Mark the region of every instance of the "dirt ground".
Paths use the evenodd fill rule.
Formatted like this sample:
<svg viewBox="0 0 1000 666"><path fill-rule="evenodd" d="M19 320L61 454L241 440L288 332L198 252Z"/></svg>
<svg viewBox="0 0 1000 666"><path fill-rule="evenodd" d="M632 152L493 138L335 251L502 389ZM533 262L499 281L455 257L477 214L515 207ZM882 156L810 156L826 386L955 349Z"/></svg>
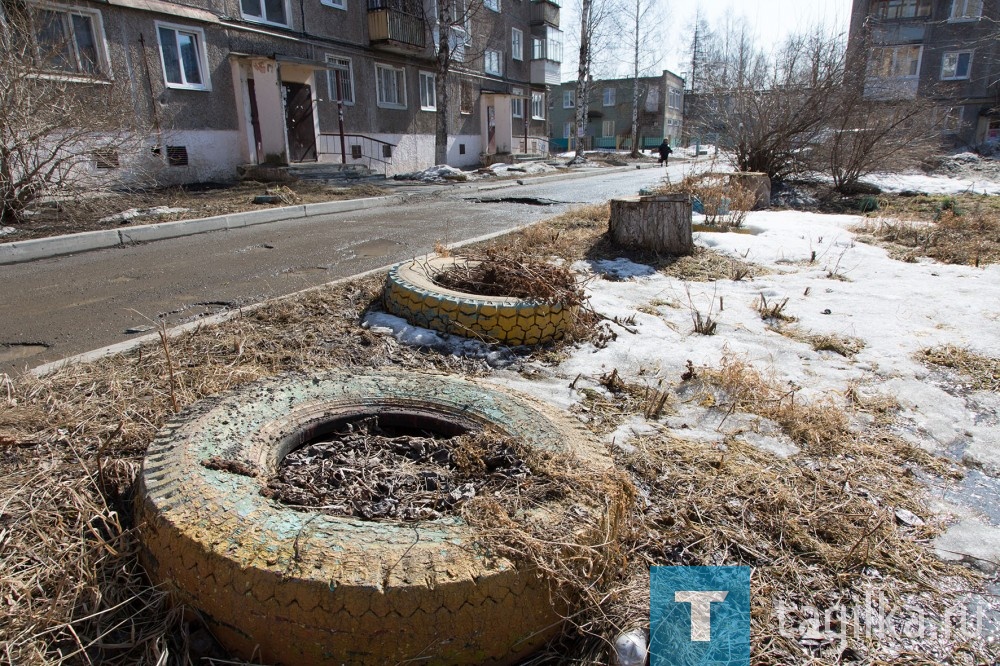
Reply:
<svg viewBox="0 0 1000 666"><path fill-rule="evenodd" d="M291 205L381 196L387 193L387 189L368 183L340 187L302 181L279 185L248 181L234 184L210 184L179 186L130 192L110 192L90 197L48 201L33 208L24 222L13 225L17 232L2 237L3 242L17 241L119 227L198 218ZM125 222L103 219L131 209L148 209L158 207L184 210L134 218ZM273 194L279 198L275 203L254 204L253 200L257 195Z"/></svg>

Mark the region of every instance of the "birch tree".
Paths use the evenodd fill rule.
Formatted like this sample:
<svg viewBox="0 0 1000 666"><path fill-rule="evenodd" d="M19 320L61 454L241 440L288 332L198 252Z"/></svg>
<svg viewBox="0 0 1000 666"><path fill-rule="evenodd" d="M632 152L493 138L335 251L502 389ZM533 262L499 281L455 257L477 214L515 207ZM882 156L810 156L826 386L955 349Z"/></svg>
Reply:
<svg viewBox="0 0 1000 666"><path fill-rule="evenodd" d="M632 68L631 128L632 144L631 157L639 157L639 115L642 92L639 80L641 76L649 74L661 62L661 56L656 46L662 34L661 27L664 21L660 7L656 0L627 0L627 4L619 15L625 20L621 28L622 34L630 36L627 41Z"/></svg>

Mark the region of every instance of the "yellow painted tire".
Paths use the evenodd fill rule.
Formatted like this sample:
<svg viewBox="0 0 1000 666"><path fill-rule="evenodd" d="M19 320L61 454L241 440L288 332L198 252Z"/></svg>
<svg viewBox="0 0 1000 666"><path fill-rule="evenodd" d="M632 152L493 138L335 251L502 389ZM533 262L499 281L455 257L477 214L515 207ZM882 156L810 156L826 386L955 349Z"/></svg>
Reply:
<svg viewBox="0 0 1000 666"><path fill-rule="evenodd" d="M397 265L389 271L383 296L383 304L387 311L403 318L412 324L437 331L512 345L538 345L561 339L573 322L577 311L575 306L516 298L483 296L449 290L434 283L434 276L452 267L456 260L447 256L432 259L407 262Z"/></svg>
<svg viewBox="0 0 1000 666"><path fill-rule="evenodd" d="M599 473L612 467L604 447L571 416L496 387L438 375L371 372L363 374L332 373L316 377L285 377L262 381L220 398L202 401L164 427L148 451L139 480L137 514L143 541L143 562L152 580L170 590L179 602L198 610L220 642L238 657L274 664L514 664L536 651L560 629L564 610L553 596L549 581L536 572L485 551L471 527L457 517L414 523L375 522L296 511L259 494L262 487L286 453L333 428L345 419L374 414L402 414L417 427L452 424L467 429L489 425L534 447L569 454L573 464ZM606 507L576 503L571 507L540 507L533 520L575 520L580 543L603 543L616 526ZM209 457L233 461L258 474L250 476L204 467Z"/></svg>

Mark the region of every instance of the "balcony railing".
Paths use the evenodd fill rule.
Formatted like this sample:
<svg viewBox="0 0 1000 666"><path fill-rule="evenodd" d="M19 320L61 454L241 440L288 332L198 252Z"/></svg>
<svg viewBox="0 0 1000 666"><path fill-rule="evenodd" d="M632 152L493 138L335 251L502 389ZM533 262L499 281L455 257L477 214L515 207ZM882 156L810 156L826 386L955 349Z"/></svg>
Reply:
<svg viewBox="0 0 1000 666"><path fill-rule="evenodd" d="M418 0L368 0L368 15L369 37L371 45L393 51L408 53L423 50L426 44L426 32L422 2Z"/></svg>

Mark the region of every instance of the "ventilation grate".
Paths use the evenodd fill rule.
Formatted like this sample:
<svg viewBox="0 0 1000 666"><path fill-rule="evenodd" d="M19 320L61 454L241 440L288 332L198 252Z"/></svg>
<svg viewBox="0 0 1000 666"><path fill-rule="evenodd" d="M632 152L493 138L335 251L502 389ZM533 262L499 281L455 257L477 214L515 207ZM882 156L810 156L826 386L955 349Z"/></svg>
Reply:
<svg viewBox="0 0 1000 666"><path fill-rule="evenodd" d="M186 146L167 146L167 161L170 166L187 166L189 162Z"/></svg>
<svg viewBox="0 0 1000 666"><path fill-rule="evenodd" d="M96 168L100 170L108 170L118 168L120 164L119 154L116 148L101 148L93 151L92 155Z"/></svg>

